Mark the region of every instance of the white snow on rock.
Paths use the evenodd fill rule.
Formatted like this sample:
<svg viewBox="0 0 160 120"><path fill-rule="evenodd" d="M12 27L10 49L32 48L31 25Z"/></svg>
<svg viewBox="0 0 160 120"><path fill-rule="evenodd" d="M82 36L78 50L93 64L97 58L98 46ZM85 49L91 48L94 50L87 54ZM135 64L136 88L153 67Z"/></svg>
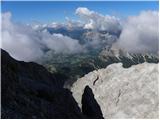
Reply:
<svg viewBox="0 0 160 120"><path fill-rule="evenodd" d="M72 92L74 97L78 103L81 108L81 100L84 88L87 85L91 88L97 101L101 108L103 115L104 118L138 118L158 118L158 111L159 101L158 84L159 86L158 77L158 64L150 63L146 63L135 65L129 68L123 68L121 63L118 63L110 65L108 67L104 69L100 69L97 71L90 72L90 73L79 79L73 85L71 89Z"/></svg>

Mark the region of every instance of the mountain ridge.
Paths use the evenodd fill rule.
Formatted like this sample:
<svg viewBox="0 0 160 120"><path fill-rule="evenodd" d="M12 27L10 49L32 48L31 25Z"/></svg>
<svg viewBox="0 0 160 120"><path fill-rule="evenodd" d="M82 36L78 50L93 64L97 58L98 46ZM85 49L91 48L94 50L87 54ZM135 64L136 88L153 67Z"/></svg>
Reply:
<svg viewBox="0 0 160 120"><path fill-rule="evenodd" d="M2 106L1 117L4 118L85 118L85 117L81 112L76 102L72 96L72 94L68 89L64 89L61 84L63 83L57 81L54 75L50 73L42 66L32 62L27 63L22 61L17 61L14 59L10 57L8 53L1 49L2 75L1 82L2 86L1 95L2 100L1 101L1 108Z"/></svg>

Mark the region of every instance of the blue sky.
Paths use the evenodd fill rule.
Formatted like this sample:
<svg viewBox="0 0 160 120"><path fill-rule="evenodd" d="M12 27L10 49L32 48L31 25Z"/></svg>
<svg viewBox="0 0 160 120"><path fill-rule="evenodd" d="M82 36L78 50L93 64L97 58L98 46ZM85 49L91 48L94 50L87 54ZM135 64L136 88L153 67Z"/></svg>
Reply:
<svg viewBox="0 0 160 120"><path fill-rule="evenodd" d="M29 23L33 21L38 21L43 23L58 22L63 22L65 21L65 17L67 17L74 20L78 19L78 16L75 15L75 10L79 7L86 7L91 10L98 12L105 15L107 14L117 16L121 18L126 17L132 15L137 15L140 11L145 10L158 10L158 1L145 1L147 2L141 1L123 1L119 2L115 1L105 1L101 2L97 1L91 2L82 1L76 2L77 1L72 2L62 1L57 2L55 1L41 1L37 2L29 1L16 1L3 1L2 4L1 9L2 7L2 12L10 11L12 14L12 19L15 21L23 22L25 23Z"/></svg>

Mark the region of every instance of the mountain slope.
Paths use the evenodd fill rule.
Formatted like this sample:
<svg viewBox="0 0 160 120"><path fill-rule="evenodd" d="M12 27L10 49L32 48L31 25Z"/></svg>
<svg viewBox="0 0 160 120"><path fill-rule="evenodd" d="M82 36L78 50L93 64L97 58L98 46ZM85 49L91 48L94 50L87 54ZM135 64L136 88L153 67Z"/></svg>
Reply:
<svg viewBox="0 0 160 120"><path fill-rule="evenodd" d="M119 62L123 64L123 67L127 68L132 66L133 65L140 64L145 62L152 63L159 63L159 56L155 54L149 53L129 53L126 51L120 49L110 48L109 47L107 48L107 47L105 48L100 52L99 57L102 61L107 63L108 65L114 63L119 63Z"/></svg>
<svg viewBox="0 0 160 120"><path fill-rule="evenodd" d="M118 118L158 118L158 106L159 102L158 97L158 64L152 63L146 63L135 65L129 68L123 68L121 63L118 63L110 65L107 68L96 70L92 72L77 80L73 85L71 89L72 92L74 97L78 103L81 109L83 105L81 105L82 96L84 89L88 86L92 89L94 96L101 108L104 118L111 118L109 119Z"/></svg>
<svg viewBox="0 0 160 120"><path fill-rule="evenodd" d="M1 108L2 106L1 113L1 117L4 118L84 118L76 102L72 96L71 92L69 90L62 88L63 84L62 82L57 79L56 80L56 76L50 73L42 66L32 62L28 63L20 61L17 61L10 57L8 53L7 53L3 50L1 50L1 60L2 64L1 69L2 73L1 84L2 89L1 92Z"/></svg>

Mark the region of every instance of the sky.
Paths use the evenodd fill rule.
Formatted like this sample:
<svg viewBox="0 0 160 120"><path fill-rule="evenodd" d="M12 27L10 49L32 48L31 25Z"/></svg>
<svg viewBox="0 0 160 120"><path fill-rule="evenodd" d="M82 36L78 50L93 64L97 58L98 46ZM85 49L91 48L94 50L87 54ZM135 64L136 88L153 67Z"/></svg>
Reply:
<svg viewBox="0 0 160 120"><path fill-rule="evenodd" d="M91 10L95 11L104 15L109 14L109 15L113 15L117 17L124 18L128 16L136 15L140 13L140 11L149 10L158 10L158 1L120 1L105 1L101 2L97 1L76 1L67 1L40 1L38 2L34 1L2 1L2 12L5 12L10 11L12 14L12 20L25 23L29 23L34 21L43 23L58 22L65 22L66 18L67 17L71 19L75 20L79 19L77 15L75 15L75 10L79 7L85 7Z"/></svg>

